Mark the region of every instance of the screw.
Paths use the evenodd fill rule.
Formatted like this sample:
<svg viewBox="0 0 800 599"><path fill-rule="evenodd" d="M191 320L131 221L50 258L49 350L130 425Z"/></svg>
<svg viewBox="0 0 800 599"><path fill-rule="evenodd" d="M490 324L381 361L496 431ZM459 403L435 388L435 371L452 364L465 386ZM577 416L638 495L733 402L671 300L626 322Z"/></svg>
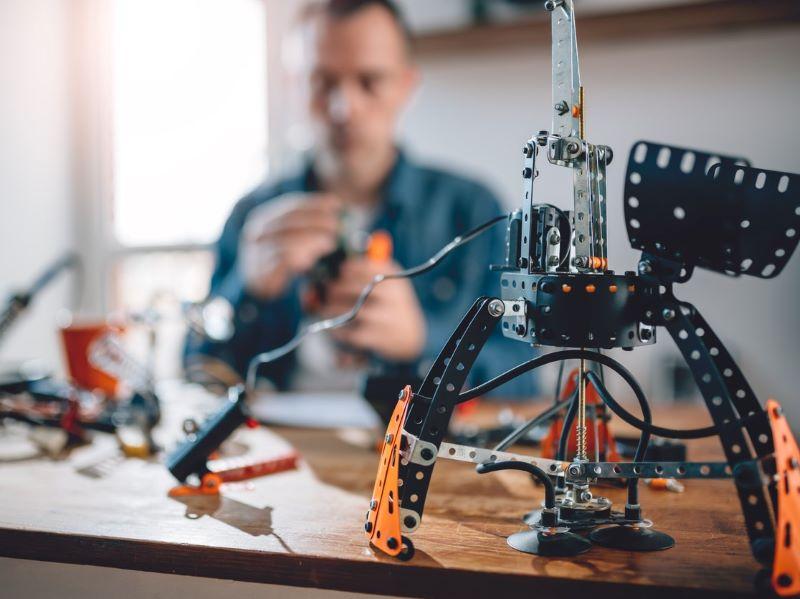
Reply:
<svg viewBox="0 0 800 599"><path fill-rule="evenodd" d="M391 434L387 434L385 437L385 443L388 444L392 443L393 439L393 435Z"/></svg>
<svg viewBox="0 0 800 599"><path fill-rule="evenodd" d="M581 473L582 469L580 466L576 465L571 465L568 469L569 474L572 476L579 476Z"/></svg>
<svg viewBox="0 0 800 599"><path fill-rule="evenodd" d="M520 257L517 264L519 268L527 268L528 264L528 259L524 257Z"/></svg>
<svg viewBox="0 0 800 599"><path fill-rule="evenodd" d="M503 315L505 311L504 303L500 300L496 299L490 302L488 306L488 310L491 316L497 318Z"/></svg>
<svg viewBox="0 0 800 599"><path fill-rule="evenodd" d="M589 258L584 256L578 256L580 257L575 257L573 260L573 264L575 267L582 268L588 267L589 262Z"/></svg>
<svg viewBox="0 0 800 599"><path fill-rule="evenodd" d="M592 500L592 496L591 492L587 491L583 491L580 496L580 498L581 502L586 503L590 502Z"/></svg>
<svg viewBox="0 0 800 599"><path fill-rule="evenodd" d="M433 458L434 456L433 451L429 448L423 448L420 453L421 457L425 460L429 460Z"/></svg>
<svg viewBox="0 0 800 599"><path fill-rule="evenodd" d="M560 260L558 256L553 255L549 257L547 262L548 266L557 266L560 262Z"/></svg>
<svg viewBox="0 0 800 599"><path fill-rule="evenodd" d="M667 308L665 308L662 312L662 316L665 321L670 321L674 319L676 315L675 311L671 309Z"/></svg>
<svg viewBox="0 0 800 599"><path fill-rule="evenodd" d="M561 239L560 235L558 231L553 231L550 236L548 240L550 244L555 245L560 243Z"/></svg>
<svg viewBox="0 0 800 599"><path fill-rule="evenodd" d="M416 519L412 516L406 516L404 519L404 524L407 528L411 529L412 528L416 525Z"/></svg>
<svg viewBox="0 0 800 599"><path fill-rule="evenodd" d="M398 544L397 538L391 537L387 540L387 546L388 548L393 550L397 548Z"/></svg>
<svg viewBox="0 0 800 599"><path fill-rule="evenodd" d="M378 505L378 504L377 500L373 499L370 502L369 506L371 511L375 511Z"/></svg>
<svg viewBox="0 0 800 599"><path fill-rule="evenodd" d="M547 143L549 132L545 130L543 130L539 132L539 133L536 137L536 142L541 146L545 146Z"/></svg>
<svg viewBox="0 0 800 599"><path fill-rule="evenodd" d="M515 332L520 336L524 336L526 331L525 326L520 324L515 327Z"/></svg>
<svg viewBox="0 0 800 599"><path fill-rule="evenodd" d="M373 526L371 522L366 522L364 527L366 532L367 533L371 533Z"/></svg>
<svg viewBox="0 0 800 599"><path fill-rule="evenodd" d="M579 148L578 144L574 142L570 142L567 147L568 151L572 154L578 153L579 149Z"/></svg>
<svg viewBox="0 0 800 599"><path fill-rule="evenodd" d="M638 267L640 274L649 274L653 272L653 268L652 264L648 261L644 260L639 263Z"/></svg>
<svg viewBox="0 0 800 599"><path fill-rule="evenodd" d="M554 1L552 0L547 0L544 5L544 8L549 12L553 12L551 11L555 10L556 5Z"/></svg>

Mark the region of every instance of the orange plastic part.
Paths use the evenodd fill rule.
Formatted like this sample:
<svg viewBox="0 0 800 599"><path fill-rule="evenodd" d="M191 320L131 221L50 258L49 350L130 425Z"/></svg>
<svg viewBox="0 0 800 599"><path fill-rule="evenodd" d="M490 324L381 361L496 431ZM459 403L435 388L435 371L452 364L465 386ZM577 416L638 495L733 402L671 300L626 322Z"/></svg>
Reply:
<svg viewBox="0 0 800 599"><path fill-rule="evenodd" d="M777 495L778 499L776 541L772 575L772 585L775 592L783 597L800 595L800 450L796 441L778 403L774 400L769 400L766 406L772 431L777 477Z"/></svg>
<svg viewBox="0 0 800 599"><path fill-rule="evenodd" d="M371 544L385 553L394 557L398 556L402 550L401 524L399 498L399 455L403 426L409 405L412 392L410 386L406 386L402 392L387 427L385 441L382 448L378 470L365 526L365 530Z"/></svg>
<svg viewBox="0 0 800 599"><path fill-rule="evenodd" d="M369 260L377 262L385 262L391 259L393 254L393 241L391 236L386 230L377 230L371 234L367 244L366 255Z"/></svg>
<svg viewBox="0 0 800 599"><path fill-rule="evenodd" d="M621 461L616 448L616 442L606 423L600 420L595 428L592 418L587 417L587 429L586 434L587 446L591 452L595 445L594 437L596 428L598 432L598 447L605 452L607 461ZM541 448L541 457L548 459L555 459L560 438L563 420L559 418L553 422L547 434L542 441ZM564 400L571 396L577 387L578 368L569 373L567 382L562 391L560 400ZM586 393L586 404L602 406L602 401L592 385L587 382ZM568 451L573 454L577 449L577 438L576 429L572 429L568 442Z"/></svg>
<svg viewBox="0 0 800 599"><path fill-rule="evenodd" d="M184 484L172 488L169 492L169 497L203 496L210 495L220 495L221 487L224 483L241 481L295 469L300 456L295 451L284 456L259 462L245 464L230 468L207 473L202 478L199 486L188 485Z"/></svg>
<svg viewBox="0 0 800 599"><path fill-rule="evenodd" d="M169 497L183 497L194 496L219 495L222 482L221 478L217 475L213 473L207 473L202 477L200 486L184 485L180 485L172 488L169 492Z"/></svg>

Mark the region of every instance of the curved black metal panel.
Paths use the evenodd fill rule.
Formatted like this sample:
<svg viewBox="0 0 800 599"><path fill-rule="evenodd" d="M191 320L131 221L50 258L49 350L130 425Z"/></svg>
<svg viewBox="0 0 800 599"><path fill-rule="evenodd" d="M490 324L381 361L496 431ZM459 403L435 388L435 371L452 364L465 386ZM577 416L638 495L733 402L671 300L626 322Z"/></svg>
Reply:
<svg viewBox="0 0 800 599"><path fill-rule="evenodd" d="M631 246L662 257L732 275L746 274L769 279L779 274L794 251L800 238L800 175L750 167L744 159L642 141L634 145L629 157L625 188L625 219Z"/></svg>

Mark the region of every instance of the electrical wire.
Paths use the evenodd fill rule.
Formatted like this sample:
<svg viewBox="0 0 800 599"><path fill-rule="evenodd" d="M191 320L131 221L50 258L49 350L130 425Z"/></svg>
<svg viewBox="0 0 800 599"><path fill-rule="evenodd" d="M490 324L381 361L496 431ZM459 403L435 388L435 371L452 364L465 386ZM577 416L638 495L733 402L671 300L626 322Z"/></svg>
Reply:
<svg viewBox="0 0 800 599"><path fill-rule="evenodd" d="M259 366L276 361L296 349L307 336L329 330L339 328L353 321L375 287L383 281L393 279L412 278L427 272L435 267L447 256L458 248L470 242L498 223L509 218L506 214L491 219L464 234L456 237L425 262L416 266L396 273L376 275L362 290L356 301L349 311L337 316L315 322L299 332L287 343L277 348L256 355L249 363L246 378L247 390L254 390Z"/></svg>
<svg viewBox="0 0 800 599"><path fill-rule="evenodd" d="M587 374L587 376L610 409L622 420L638 429L660 437L687 440L705 438L717 435L718 431L716 427L712 426L696 429L679 430L659 427L651 424L650 422L640 420L620 406L607 391L602 382L596 374L592 372Z"/></svg>
<svg viewBox="0 0 800 599"><path fill-rule="evenodd" d="M461 393L458 398L459 404L492 391L522 374L559 360L583 358L591 362L595 362L606 366L620 375L636 394L637 389L644 395L638 383L630 372L620 363L606 355L590 351L577 349L552 352L520 364L484 383ZM625 422L640 430L646 430L651 434L666 438L679 439L696 439L714 436L720 433L715 426L693 429L680 430L656 426L643 421L628 412L608 395L611 401L607 403L610 409ZM736 423L742 423L747 419L742 419Z"/></svg>
<svg viewBox="0 0 800 599"><path fill-rule="evenodd" d="M502 440L494 447L493 451L503 451L532 429L541 424L549 420L564 408L568 406L572 400L571 396L570 398L556 403L535 417L529 420L521 425Z"/></svg>

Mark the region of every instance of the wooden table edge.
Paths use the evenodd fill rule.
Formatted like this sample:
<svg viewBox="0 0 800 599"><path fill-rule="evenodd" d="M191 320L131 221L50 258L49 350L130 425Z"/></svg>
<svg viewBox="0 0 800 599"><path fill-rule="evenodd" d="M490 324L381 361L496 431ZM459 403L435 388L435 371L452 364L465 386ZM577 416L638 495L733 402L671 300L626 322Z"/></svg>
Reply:
<svg viewBox="0 0 800 599"><path fill-rule="evenodd" d="M754 593L704 589L695 587L653 586L643 583L624 583L595 580L561 578L542 575L480 572L455 568L420 566L387 561L344 560L335 558L172 543L0 528L0 556L28 560L107 567L130 570L258 583L410 597L479 596L501 593L504 597L529 596L534 591L539 598L556 597L563 599L564 593L589 592L593 597L640 598L645 594L650 598L716 598L753 597Z"/></svg>

